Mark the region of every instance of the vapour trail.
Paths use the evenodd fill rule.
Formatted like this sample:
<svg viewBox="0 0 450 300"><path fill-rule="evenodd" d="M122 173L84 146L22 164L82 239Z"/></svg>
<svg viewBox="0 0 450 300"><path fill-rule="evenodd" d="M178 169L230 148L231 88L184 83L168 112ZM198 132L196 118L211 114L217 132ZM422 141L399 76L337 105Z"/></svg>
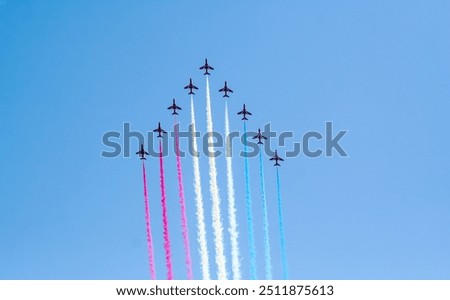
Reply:
<svg viewBox="0 0 450 300"><path fill-rule="evenodd" d="M181 163L179 141L179 125L176 118L176 115L174 115L174 124L175 138L176 156L177 170L177 174L179 193L179 200L181 212L181 220L183 241L185 253L185 261L187 273L187 279L192 281L193 277L190 249L189 235L188 228L186 210L186 206L185 199L183 183L183 176Z"/></svg>
<svg viewBox="0 0 450 300"><path fill-rule="evenodd" d="M169 235L168 222L167 212L166 195L165 187L163 159L162 142L160 139L159 143L159 147L160 155L159 153L160 169L160 176L161 198L162 211L163 229L164 247L167 272L167 279L172 281L173 277L172 262L171 252L171 248Z"/></svg>
<svg viewBox="0 0 450 300"><path fill-rule="evenodd" d="M250 185L250 181L249 164L247 154L248 149L247 148L247 130L246 123L244 120L244 149L245 171L245 179L246 201L246 208L248 231L248 242L250 258L250 279L257 279L256 272L256 251L254 235L254 228L252 206L251 192Z"/></svg>
<svg viewBox="0 0 450 300"><path fill-rule="evenodd" d="M287 280L288 278L288 266L287 262L286 245L285 240L284 225L282 211L281 193L280 182L280 178L278 169L278 167L276 171L277 181L277 189L278 209L279 229L280 233L281 253L282 257L283 275L283 279Z"/></svg>
<svg viewBox="0 0 450 300"><path fill-rule="evenodd" d="M212 213L213 229L216 255L215 256L217 267L217 275L219 280L227 280L226 267L226 258L224 254L223 233L223 227L221 218L220 201L221 201L217 182L217 173L213 149L208 149L213 150L208 152L209 163L210 189L212 203ZM208 139L208 146L213 144L213 124L211 108L209 81L208 76L206 76L206 107Z"/></svg>
<svg viewBox="0 0 450 300"><path fill-rule="evenodd" d="M259 153L260 175L260 182L262 202L263 218L264 242L265 269L266 277L267 281L272 279L272 270L271 259L270 248L269 231L268 216L266 196L265 188L264 169L263 161L262 156L262 150L261 147Z"/></svg>
<svg viewBox="0 0 450 300"><path fill-rule="evenodd" d="M148 252L149 260L149 266L150 276L152 280L156 280L156 274L155 270L154 257L153 242L151 230L151 223L149 211L149 204L147 188L146 171L144 161L143 159L142 164L143 176L144 192L145 214L146 223L147 239Z"/></svg>
<svg viewBox="0 0 450 300"><path fill-rule="evenodd" d="M194 105L193 95L191 95L191 121L192 139L193 163L193 171L194 177L193 179L195 195L196 207L197 225L197 229L201 267L203 280L210 280L210 276L208 251L206 233L206 227L204 219L204 209L202 192L201 185L199 161L197 142L195 134L196 130L195 114Z"/></svg>
<svg viewBox="0 0 450 300"><path fill-rule="evenodd" d="M234 181L232 168L232 164L231 141L229 137L230 130L229 125L229 119L228 106L226 101L225 103L225 126L226 148L226 157L227 179L228 212L229 228L230 237L231 241L231 249L232 271L234 280L240 280L241 276L239 254L238 234L235 202L234 185Z"/></svg>

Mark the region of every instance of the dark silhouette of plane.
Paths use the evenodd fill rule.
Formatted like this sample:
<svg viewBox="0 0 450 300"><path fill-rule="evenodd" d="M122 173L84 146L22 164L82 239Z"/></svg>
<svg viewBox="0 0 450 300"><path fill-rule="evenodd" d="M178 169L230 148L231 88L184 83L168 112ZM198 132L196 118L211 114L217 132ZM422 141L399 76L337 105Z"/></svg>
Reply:
<svg viewBox="0 0 450 300"><path fill-rule="evenodd" d="M232 90L228 88L227 83L227 81L225 81L225 84L223 88L218 91L220 92L224 92L223 98L224 97L229 97L227 93L229 92L232 93L234 92Z"/></svg>
<svg viewBox="0 0 450 300"><path fill-rule="evenodd" d="M182 110L182 108L176 105L175 99L173 99L173 104L166 109L170 110L174 110L173 111L172 115L178 115L177 111L175 110L179 109L177 110Z"/></svg>
<svg viewBox="0 0 450 300"><path fill-rule="evenodd" d="M253 139L257 139L259 140L257 144L263 144L261 140L262 139L268 140L267 139L267 138L261 134L261 132L259 128L258 131L257 135L254 136Z"/></svg>
<svg viewBox="0 0 450 300"><path fill-rule="evenodd" d="M208 65L207 59L205 59L205 64L198 69L203 70L204 68L205 72L204 75L209 75L211 74L207 71L210 70L214 70L214 68L212 66Z"/></svg>
<svg viewBox="0 0 450 300"><path fill-rule="evenodd" d="M277 151L276 149L275 152L275 153L274 157L270 158L270 160L275 160L275 162L274 166L279 166L281 165L277 162L279 161L284 161L284 159L282 159L282 158L278 156Z"/></svg>
<svg viewBox="0 0 450 300"><path fill-rule="evenodd" d="M193 86L192 80L190 77L190 81L188 85L184 87L184 89L188 89L190 90L188 94L191 95L191 94L194 95L196 94L193 92L193 89L198 90L198 89L194 84Z"/></svg>
<svg viewBox="0 0 450 300"><path fill-rule="evenodd" d="M158 136L156 136L161 138L164 136L160 135L163 133L164 134L168 133L162 129L159 121L158 123L158 128L153 130L153 132L158 132Z"/></svg>
<svg viewBox="0 0 450 300"><path fill-rule="evenodd" d="M144 147L142 143L140 146L140 150L137 152L135 153L139 155L141 160L146 160L145 155L149 155L149 153L144 150Z"/></svg>
<svg viewBox="0 0 450 300"><path fill-rule="evenodd" d="M243 114L243 116L242 120L249 120L246 117L246 115L252 115L252 113L246 110L246 107L244 103L243 108L244 109L236 114L240 115Z"/></svg>

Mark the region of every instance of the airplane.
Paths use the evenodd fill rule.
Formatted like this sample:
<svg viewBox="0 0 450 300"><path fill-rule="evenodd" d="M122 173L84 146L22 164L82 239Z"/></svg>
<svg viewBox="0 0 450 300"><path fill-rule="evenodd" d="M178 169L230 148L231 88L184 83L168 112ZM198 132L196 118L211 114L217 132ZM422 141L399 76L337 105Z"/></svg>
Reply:
<svg viewBox="0 0 450 300"><path fill-rule="evenodd" d="M243 108L243 110L237 113L238 115L243 114L243 116L242 120L249 120L246 117L246 115L252 115L252 113L246 110L246 107L244 103Z"/></svg>
<svg viewBox="0 0 450 300"><path fill-rule="evenodd" d="M145 155L149 155L149 153L144 150L144 147L142 143L140 146L140 151L139 151L135 153L139 155L141 160L146 160Z"/></svg>
<svg viewBox="0 0 450 300"><path fill-rule="evenodd" d="M275 152L275 153L274 157L270 158L270 160L275 160L275 162L274 166L279 166L281 165L277 162L279 161L284 161L284 159L282 159L282 158L278 156L277 151L276 149Z"/></svg>
<svg viewBox="0 0 450 300"><path fill-rule="evenodd" d="M208 65L207 60L206 58L205 60L205 64L198 69L202 70L205 69L205 71L204 75L210 75L210 72L209 74L208 69L213 70L215 69L212 66Z"/></svg>
<svg viewBox="0 0 450 300"><path fill-rule="evenodd" d="M162 137L160 138L164 137L160 134L162 133L166 134L167 132L162 129L159 121L158 124L158 128L153 130L153 132L158 132L158 136L156 137Z"/></svg>
<svg viewBox="0 0 450 300"><path fill-rule="evenodd" d="M192 95L190 94L194 95L196 94L192 91L193 89L198 90L198 89L194 84L193 86L192 80L190 77L190 81L188 85L183 88L186 89L190 89L190 92L187 94Z"/></svg>
<svg viewBox="0 0 450 300"><path fill-rule="evenodd" d="M223 98L224 97L229 97L227 93L229 92L232 93L234 92L232 90L228 88L227 83L227 81L225 81L225 84L223 88L218 91L220 92L224 92Z"/></svg>
<svg viewBox="0 0 450 300"><path fill-rule="evenodd" d="M267 138L261 134L261 132L259 128L258 130L258 134L253 137L253 139L257 139L259 140L257 144L263 144L261 140L262 139L268 140L267 139Z"/></svg>
<svg viewBox="0 0 450 300"><path fill-rule="evenodd" d="M173 99L173 104L166 109L170 110L174 110L173 111L172 115L178 115L177 111L175 110L179 109L177 110L182 110L182 108L176 105L175 99Z"/></svg>

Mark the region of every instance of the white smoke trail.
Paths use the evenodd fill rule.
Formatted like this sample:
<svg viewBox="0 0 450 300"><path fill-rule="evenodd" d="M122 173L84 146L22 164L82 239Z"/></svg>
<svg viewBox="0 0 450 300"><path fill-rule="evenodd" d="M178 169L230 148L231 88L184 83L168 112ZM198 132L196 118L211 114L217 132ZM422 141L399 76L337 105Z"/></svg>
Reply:
<svg viewBox="0 0 450 300"><path fill-rule="evenodd" d="M213 127L209 82L208 76L206 76L206 106L207 122L208 142L208 149L210 184L210 190L212 202L212 213L213 229L215 244L217 271L218 280L227 280L226 267L226 258L224 254L223 231L220 208L220 200L221 202L217 181L217 173L214 154L214 150L209 148L209 146L213 144Z"/></svg>
<svg viewBox="0 0 450 300"><path fill-rule="evenodd" d="M226 101L225 104L225 125L226 147L226 156L227 178L227 185L228 207L229 230L231 242L231 256L232 264L233 280L240 280L241 278L239 255L238 233L237 229L236 210L235 204L234 183L233 173L232 168L231 145L231 141L229 137L230 130L229 127L229 121L228 106Z"/></svg>
<svg viewBox="0 0 450 300"><path fill-rule="evenodd" d="M191 94L191 112L192 134L193 167L194 179L194 186L196 206L197 225L197 229L199 248L200 257L201 261L202 279L205 280L210 280L209 260L206 233L206 227L204 219L203 197L202 195L200 175L199 158L196 154L197 154L197 143L195 135L196 130L195 123L195 116L193 96Z"/></svg>

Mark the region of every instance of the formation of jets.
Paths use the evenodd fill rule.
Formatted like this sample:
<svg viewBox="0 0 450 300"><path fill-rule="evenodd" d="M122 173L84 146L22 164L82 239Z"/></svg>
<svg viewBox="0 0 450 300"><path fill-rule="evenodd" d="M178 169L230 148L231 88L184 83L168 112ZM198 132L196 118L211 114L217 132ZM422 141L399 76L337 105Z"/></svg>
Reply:
<svg viewBox="0 0 450 300"><path fill-rule="evenodd" d="M178 115L177 110L182 110L182 108L176 105L176 102L174 98L173 100L173 104L166 109L170 110L174 110L173 111L172 115Z"/></svg>
<svg viewBox="0 0 450 300"><path fill-rule="evenodd" d="M191 77L189 80L189 84L184 87L184 89L189 89L188 95L195 95L194 91L199 89L193 83ZM247 110L245 104L243 104L243 109L236 114L243 116L241 120L248 121L247 115L251 116L253 114ZM172 115L178 115L177 110L182 110L182 108L177 105L175 99L173 99L172 105L167 108L169 110L173 110ZM205 64L198 69L205 70L204 75L210 75L209 70L214 70L214 68L208 64L207 58L205 60ZM227 81L225 81L224 87L218 90L224 93L223 97L230 97L227 93L233 93L233 90L230 89L227 84ZM140 144L140 150L135 154L138 154L141 160L146 160L145 156L150 154L144 150L143 144ZM158 133L157 138L163 138L163 134L166 134L167 132L161 128L160 122L158 122L158 127L152 131ZM262 134L260 129L258 129L258 133L252 139L258 139L258 144L263 144L262 140L267 140L267 138ZM276 149L275 151L275 155L270 159L271 161L275 160L274 166L280 166L279 161L284 161L284 159L278 156Z"/></svg>

